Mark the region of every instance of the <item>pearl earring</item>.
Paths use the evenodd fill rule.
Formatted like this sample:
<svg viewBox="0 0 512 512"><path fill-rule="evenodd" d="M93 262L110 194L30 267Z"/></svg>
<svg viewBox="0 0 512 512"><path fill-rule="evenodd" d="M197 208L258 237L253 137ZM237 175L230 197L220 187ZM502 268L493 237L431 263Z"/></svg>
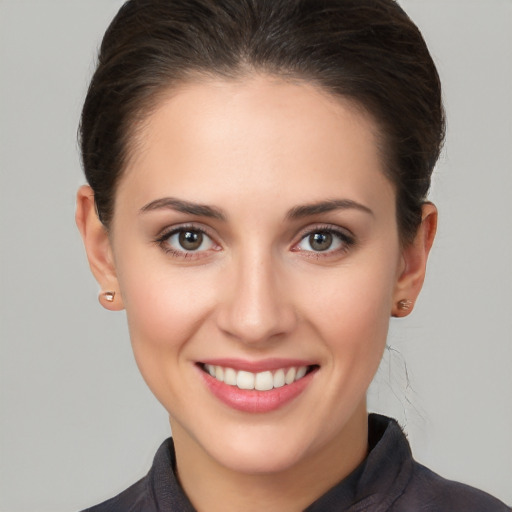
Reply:
<svg viewBox="0 0 512 512"><path fill-rule="evenodd" d="M102 294L104 298L106 301L111 303L114 302L115 298L115 291L107 291Z"/></svg>
<svg viewBox="0 0 512 512"><path fill-rule="evenodd" d="M411 308L413 304L413 301L408 299L401 299L397 304L398 309L404 311L409 311Z"/></svg>

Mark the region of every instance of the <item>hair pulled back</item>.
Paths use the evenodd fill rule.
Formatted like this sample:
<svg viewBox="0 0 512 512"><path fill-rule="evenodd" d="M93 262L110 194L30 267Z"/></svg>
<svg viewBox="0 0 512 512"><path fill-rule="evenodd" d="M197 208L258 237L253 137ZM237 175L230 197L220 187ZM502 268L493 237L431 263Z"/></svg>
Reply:
<svg viewBox="0 0 512 512"><path fill-rule="evenodd" d="M353 101L371 115L378 125L385 172L395 187L399 232L403 242L411 241L421 220L421 209L429 189L431 174L439 155L444 137L445 120L438 74L420 31L394 0L129 0L122 7L105 33L100 49L97 68L91 82L82 112L80 135L83 167L87 179L94 192L98 215L107 229L112 219L116 188L135 142L136 127L150 114L164 94L175 86L198 77L212 76L230 79L260 72L312 82L330 93Z"/></svg>

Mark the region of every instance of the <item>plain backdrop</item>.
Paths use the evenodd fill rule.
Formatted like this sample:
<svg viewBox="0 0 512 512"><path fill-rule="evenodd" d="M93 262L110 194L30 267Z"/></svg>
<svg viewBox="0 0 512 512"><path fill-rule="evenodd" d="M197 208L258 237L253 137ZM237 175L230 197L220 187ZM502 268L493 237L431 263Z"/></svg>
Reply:
<svg viewBox="0 0 512 512"><path fill-rule="evenodd" d="M0 245L1 249L0 358L0 512L54 512L78 510L113 496L146 473L158 444L170 433L166 412L146 389L133 360L123 313L106 313L97 302L98 287L90 275L74 221L74 192L83 181L75 139L79 114L101 35L122 2L118 0L0 0ZM512 4L511 0L403 0L401 4L421 27L442 76L449 125L445 150L435 172L432 198L440 209L440 226L422 295L413 315L404 320L393 320L389 338L390 347L370 393L370 408L397 417L408 431L416 458L444 476L473 484L512 504Z"/></svg>

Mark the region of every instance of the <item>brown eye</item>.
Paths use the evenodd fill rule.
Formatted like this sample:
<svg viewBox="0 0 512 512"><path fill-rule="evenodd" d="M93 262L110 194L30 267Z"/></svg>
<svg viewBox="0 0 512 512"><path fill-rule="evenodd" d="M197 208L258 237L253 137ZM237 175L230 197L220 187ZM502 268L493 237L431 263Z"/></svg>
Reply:
<svg viewBox="0 0 512 512"><path fill-rule="evenodd" d="M313 233L309 236L309 243L312 250L317 251L325 251L331 248L333 241L333 237L332 233L326 232L319 232Z"/></svg>
<svg viewBox="0 0 512 512"><path fill-rule="evenodd" d="M304 235L300 242L293 247L292 251L300 251L306 253L312 253L318 256L322 253L326 256L337 254L347 250L354 245L355 239L351 236L340 229L334 228L321 228L312 229Z"/></svg>
<svg viewBox="0 0 512 512"><path fill-rule="evenodd" d="M188 230L179 232L178 240L179 244L184 250L189 251L194 251L198 250L201 246L203 242L203 233L198 231L193 231Z"/></svg>
<svg viewBox="0 0 512 512"><path fill-rule="evenodd" d="M209 235L199 228L183 226L175 228L170 232L165 233L155 240L165 253L169 254L177 258L186 258L193 260L206 256L213 250L217 251L221 248L216 244Z"/></svg>

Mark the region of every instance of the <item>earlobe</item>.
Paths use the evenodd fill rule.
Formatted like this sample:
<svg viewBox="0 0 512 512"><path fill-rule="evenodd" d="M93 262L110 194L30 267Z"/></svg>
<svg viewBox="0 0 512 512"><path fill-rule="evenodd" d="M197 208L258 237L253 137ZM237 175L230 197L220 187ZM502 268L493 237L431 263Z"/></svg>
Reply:
<svg viewBox="0 0 512 512"><path fill-rule="evenodd" d="M94 200L94 194L90 186L84 185L77 191L77 202L75 220L83 241L91 271L103 291L99 294L99 300L103 307L110 310L122 310L123 306L112 253L111 244L107 230L98 217Z"/></svg>
<svg viewBox="0 0 512 512"><path fill-rule="evenodd" d="M407 316L413 309L415 303L420 292L424 281L428 256L433 243L437 227L437 209L434 204L427 202L422 206L422 220L415 237L413 241L404 248L402 252L402 263L399 276L394 290L392 316L399 317Z"/></svg>
<svg viewBox="0 0 512 512"><path fill-rule="evenodd" d="M124 308L121 301L119 295L114 291L101 291L98 296L98 299L100 303L105 309L113 311L118 311Z"/></svg>

